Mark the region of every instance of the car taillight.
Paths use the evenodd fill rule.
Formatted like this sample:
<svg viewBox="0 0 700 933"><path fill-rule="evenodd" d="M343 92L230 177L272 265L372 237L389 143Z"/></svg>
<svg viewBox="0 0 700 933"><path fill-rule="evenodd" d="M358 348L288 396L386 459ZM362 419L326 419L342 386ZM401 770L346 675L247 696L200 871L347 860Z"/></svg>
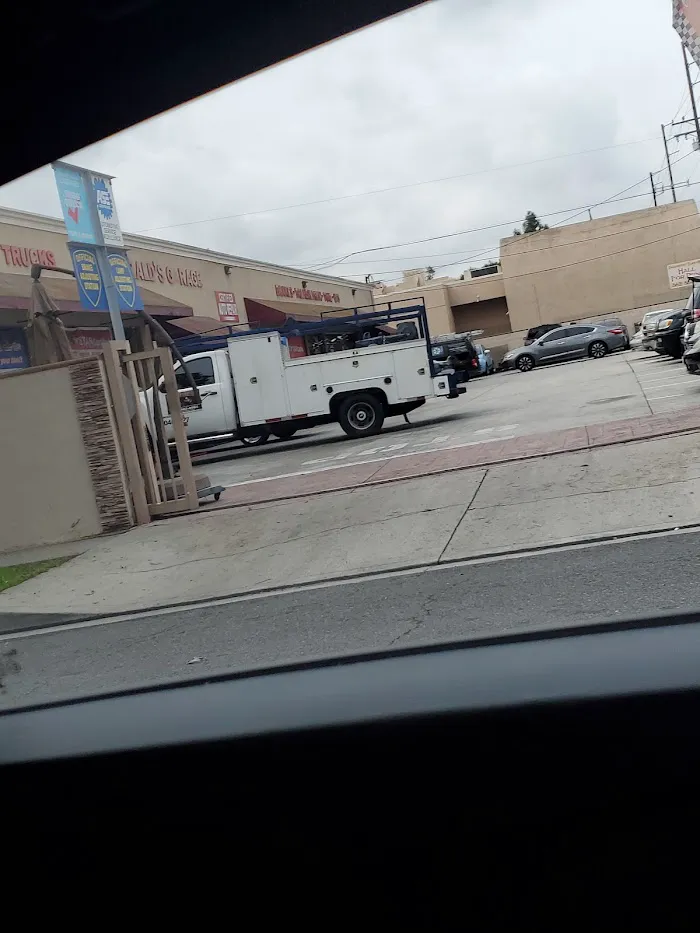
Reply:
<svg viewBox="0 0 700 933"><path fill-rule="evenodd" d="M471 362L472 367L474 368L478 368L478 362L477 360L473 358Z"/></svg>
<svg viewBox="0 0 700 933"><path fill-rule="evenodd" d="M618 328L613 328L608 330L608 333L615 334L617 335L624 334L624 329L622 328L616 327Z"/></svg>
<svg viewBox="0 0 700 933"><path fill-rule="evenodd" d="M696 320L700 320L700 309L694 309L693 312L693 320L698 321Z"/></svg>

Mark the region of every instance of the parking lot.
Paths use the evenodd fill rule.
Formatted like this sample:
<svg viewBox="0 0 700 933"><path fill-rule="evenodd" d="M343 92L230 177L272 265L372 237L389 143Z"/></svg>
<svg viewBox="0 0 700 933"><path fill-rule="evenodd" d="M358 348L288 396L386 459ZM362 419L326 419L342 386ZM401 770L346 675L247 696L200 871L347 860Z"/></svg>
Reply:
<svg viewBox="0 0 700 933"><path fill-rule="evenodd" d="M466 394L455 400L432 400L409 416L412 424L405 424L402 418L387 419L382 434L361 440L347 438L336 423L303 432L286 442L272 441L262 448L246 449L237 443L212 455L196 456L197 467L205 469L213 482L228 486L252 480L306 473L370 461L380 461L418 452L441 450L572 427L680 410L700 403L700 377L688 376L681 362L649 352L629 351L597 360L584 360L537 368L530 373L508 372L471 380Z"/></svg>

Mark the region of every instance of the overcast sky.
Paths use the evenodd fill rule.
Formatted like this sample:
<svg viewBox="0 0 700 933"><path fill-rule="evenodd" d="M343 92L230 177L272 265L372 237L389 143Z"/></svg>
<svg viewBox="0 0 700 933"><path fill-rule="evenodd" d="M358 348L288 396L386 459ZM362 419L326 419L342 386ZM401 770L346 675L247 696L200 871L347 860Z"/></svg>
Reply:
<svg viewBox="0 0 700 933"><path fill-rule="evenodd" d="M360 250L498 224L497 228L397 249L362 253L327 268L333 274L396 280L400 269L433 265L439 275L453 275L498 253L498 242L530 208L552 225L568 218L579 206L593 205L640 181L664 164L659 124L690 115L679 41L671 25L671 0L589 0L585 6L578 0L439 0L370 28L222 90L66 158L116 176L115 191L122 229L304 268ZM46 168L0 189L0 205L60 216L52 172ZM593 216L651 206L648 180L627 192L644 196L593 209ZM676 180L700 181L700 154L692 153L676 168ZM676 159L691 151L688 141L672 145ZM284 210L278 208L324 199L337 200ZM370 191L403 185L412 187L366 195ZM464 176L429 184L413 184L456 175ZM679 193L693 198L700 185ZM603 151L580 155L570 154L604 147Z"/></svg>

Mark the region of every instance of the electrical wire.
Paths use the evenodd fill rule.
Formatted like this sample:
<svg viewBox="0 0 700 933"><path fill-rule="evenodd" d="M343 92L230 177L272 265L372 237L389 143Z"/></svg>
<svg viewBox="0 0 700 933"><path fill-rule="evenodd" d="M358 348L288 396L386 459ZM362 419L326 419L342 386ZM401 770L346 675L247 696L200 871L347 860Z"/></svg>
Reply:
<svg viewBox="0 0 700 933"><path fill-rule="evenodd" d="M309 271L319 272L341 264L351 257L384 250L405 247L468 234L483 232L511 224L519 221L509 221L466 230L409 241L353 251L315 268L313 264L305 264ZM573 210L577 211L558 223L557 226L562 226L594 207L598 207L612 202L621 195L648 181L648 175L606 199L590 204L583 208ZM694 153L690 152L676 160L672 163L672 167ZM547 214L542 214L541 217L550 217L567 211L555 211ZM446 264L457 266L458 262ZM490 251L498 247L489 247Z"/></svg>
<svg viewBox="0 0 700 933"><path fill-rule="evenodd" d="M514 169L547 162L605 151L622 147L636 145L657 140L657 136L645 138L574 152L545 157L524 162L491 167L434 179L425 180L355 193L264 209L158 226L143 229L134 232L141 234L168 229L198 225L242 218L318 205L422 186L430 185L458 179Z"/></svg>

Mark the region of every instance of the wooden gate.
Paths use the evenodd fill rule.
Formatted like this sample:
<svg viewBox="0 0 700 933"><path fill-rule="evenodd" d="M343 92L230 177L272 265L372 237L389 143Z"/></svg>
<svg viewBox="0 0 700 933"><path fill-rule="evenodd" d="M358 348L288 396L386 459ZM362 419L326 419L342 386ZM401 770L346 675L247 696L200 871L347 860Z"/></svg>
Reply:
<svg viewBox="0 0 700 933"><path fill-rule="evenodd" d="M197 489L189 451L173 364L168 349L156 348L134 353L127 341L111 341L103 346L105 366L132 496L137 524L146 524L154 517L194 510L198 507ZM165 417L172 421L174 452L168 444ZM160 395L165 395L168 410L164 413Z"/></svg>

